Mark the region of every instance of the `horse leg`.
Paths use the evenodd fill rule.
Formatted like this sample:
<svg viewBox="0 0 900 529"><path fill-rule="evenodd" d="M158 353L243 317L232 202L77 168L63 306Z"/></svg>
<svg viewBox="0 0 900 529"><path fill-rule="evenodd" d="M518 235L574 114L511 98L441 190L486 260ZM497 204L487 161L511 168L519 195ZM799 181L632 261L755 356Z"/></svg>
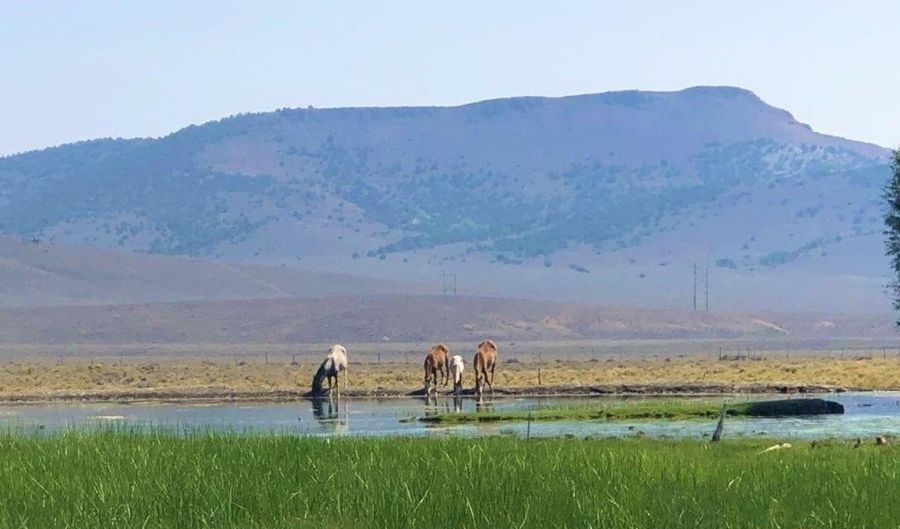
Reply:
<svg viewBox="0 0 900 529"><path fill-rule="evenodd" d="M449 354L445 361L444 367L446 371L445 380L444 384L445 386L449 384L449 380L451 375L451 372L449 358Z"/></svg>
<svg viewBox="0 0 900 529"><path fill-rule="evenodd" d="M490 379L488 383L488 384L490 391L492 397L493 395L493 389L492 385L494 380L494 372L495 364L492 364L491 367ZM487 374L485 376L487 379Z"/></svg>

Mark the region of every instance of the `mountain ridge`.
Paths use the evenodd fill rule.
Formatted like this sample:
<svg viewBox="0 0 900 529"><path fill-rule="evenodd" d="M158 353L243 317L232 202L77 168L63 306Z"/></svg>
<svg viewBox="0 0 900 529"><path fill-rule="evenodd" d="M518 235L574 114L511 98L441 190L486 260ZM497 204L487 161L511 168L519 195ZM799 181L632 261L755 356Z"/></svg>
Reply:
<svg viewBox="0 0 900 529"><path fill-rule="evenodd" d="M841 289L851 288L858 275L866 278L857 303L875 302L875 284L883 281L880 244L880 190L887 177L885 148L818 133L744 88L694 87L674 92L622 91L559 97L502 98L449 107L371 107L290 109L238 115L184 128L159 139L99 140L0 158L0 233L69 244L372 275L389 279L433 279L443 270L458 270L476 291L493 288L499 296L517 292L538 269L551 271L560 291L579 291L589 273L627 274L632 291L648 294L643 279L658 275L669 286L674 278L662 263L708 262L737 286L759 281L760 275L806 270ZM606 288L591 287L591 297L610 295L615 303L628 300ZM734 296L717 300L736 303Z"/></svg>
<svg viewBox="0 0 900 529"><path fill-rule="evenodd" d="M770 105L751 90L733 85L696 85L672 91L634 89L551 96L528 95L492 98L463 103L447 105L354 105L334 107L315 107L311 105L306 107L282 107L276 109L238 113L193 124L188 124L168 133L158 136L113 137L109 136L79 140L1 155L0 160L64 148L96 143L106 143L152 141L164 139L190 129L217 124L234 119L295 111L413 110L459 109L484 105L513 103L519 101L548 101L585 99L615 96L675 94L682 93L700 93L711 91L722 93L732 92L737 95L742 95L786 114L789 118L808 130L813 131L811 125L796 120L791 111ZM816 132L818 135L873 148L884 154L889 153L889 148L870 142L851 139L840 135Z"/></svg>

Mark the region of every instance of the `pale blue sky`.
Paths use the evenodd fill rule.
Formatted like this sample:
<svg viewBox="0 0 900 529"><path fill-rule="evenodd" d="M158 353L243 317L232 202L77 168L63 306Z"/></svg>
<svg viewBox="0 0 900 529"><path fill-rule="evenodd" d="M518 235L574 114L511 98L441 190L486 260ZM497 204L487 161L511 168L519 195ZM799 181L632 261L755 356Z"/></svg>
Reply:
<svg viewBox="0 0 900 529"><path fill-rule="evenodd" d="M0 155L82 139L162 135L182 127L241 112L303 106L442 105L517 95L563 95L625 89L671 90L699 84L742 86L821 131L890 146L900 145L900 0L829 1L820 0L552 2L530 1L311 1L307 2L141 1L0 1Z"/></svg>

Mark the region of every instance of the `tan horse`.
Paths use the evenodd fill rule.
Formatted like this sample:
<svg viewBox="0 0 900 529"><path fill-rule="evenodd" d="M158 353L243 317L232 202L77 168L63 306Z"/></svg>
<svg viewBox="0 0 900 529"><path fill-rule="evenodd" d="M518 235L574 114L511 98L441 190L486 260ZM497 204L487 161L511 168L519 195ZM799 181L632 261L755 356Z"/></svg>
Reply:
<svg viewBox="0 0 900 529"><path fill-rule="evenodd" d="M447 386L449 379L449 351L444 344L437 344L431 348L424 361L424 368L425 374L424 379L427 394L437 385L437 374L439 370L442 376L442 385Z"/></svg>
<svg viewBox="0 0 900 529"><path fill-rule="evenodd" d="M479 344L475 354L473 364L476 380L476 394L481 395L483 391L483 386L486 381L493 396L493 389L494 373L498 358L498 350L496 344L490 340L485 340Z"/></svg>

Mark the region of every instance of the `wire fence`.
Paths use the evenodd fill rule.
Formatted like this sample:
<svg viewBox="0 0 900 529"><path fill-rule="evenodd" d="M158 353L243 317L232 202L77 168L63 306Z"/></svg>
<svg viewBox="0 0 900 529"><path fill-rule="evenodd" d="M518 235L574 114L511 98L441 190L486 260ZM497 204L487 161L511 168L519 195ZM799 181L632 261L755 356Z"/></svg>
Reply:
<svg viewBox="0 0 900 529"><path fill-rule="evenodd" d="M696 340L629 340L582 342L498 342L501 361L507 363L551 364L561 362L580 362L603 363L648 360L701 360L722 362L781 361L818 359L845 360L900 359L900 339L886 339L882 341L861 339L857 340L824 340L789 342L756 342L733 340L700 341ZM73 344L69 345L17 344L0 344L0 362L118 362L169 361L242 362L272 364L294 364L316 362L323 358L329 347L325 344ZM359 364L420 364L433 343L371 343L345 344L353 362ZM451 355L460 354L468 362L474 354L475 343L450 342Z"/></svg>

